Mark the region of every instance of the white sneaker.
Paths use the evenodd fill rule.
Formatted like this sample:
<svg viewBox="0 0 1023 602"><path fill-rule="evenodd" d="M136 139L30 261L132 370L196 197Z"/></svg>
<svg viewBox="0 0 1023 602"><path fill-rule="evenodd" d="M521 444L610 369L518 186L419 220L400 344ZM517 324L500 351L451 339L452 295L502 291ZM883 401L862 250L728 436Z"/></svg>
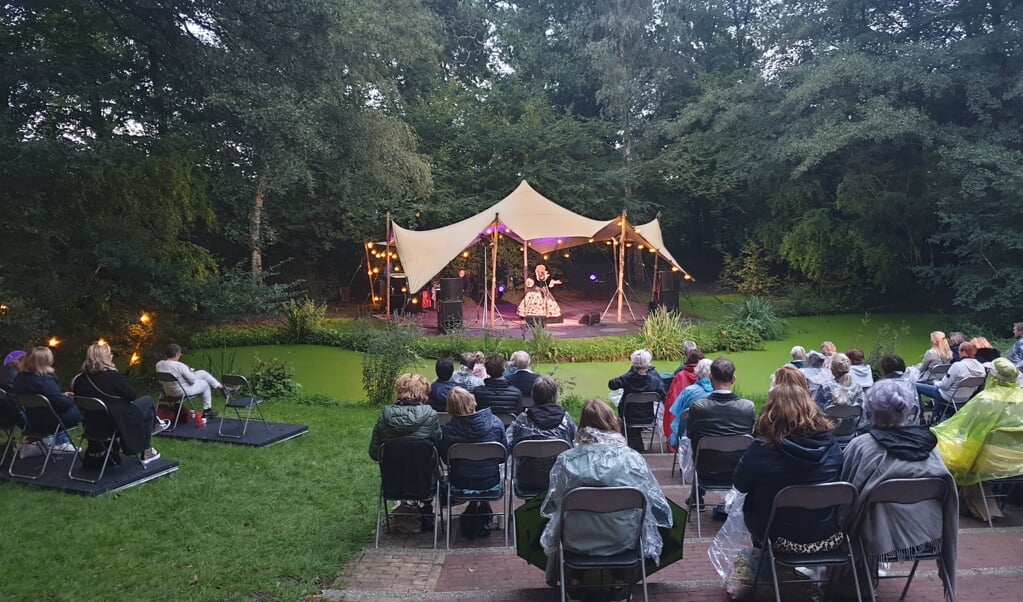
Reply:
<svg viewBox="0 0 1023 602"><path fill-rule="evenodd" d="M148 464L157 460L160 459L161 455L156 449L151 447L146 450L143 454L143 458L142 460L143 464Z"/></svg>
<svg viewBox="0 0 1023 602"><path fill-rule="evenodd" d="M171 426L171 420L157 418L157 422L153 429L152 434L156 434L166 430Z"/></svg>
<svg viewBox="0 0 1023 602"><path fill-rule="evenodd" d="M19 458L27 458L36 456L45 455L46 451L42 444L39 442L23 442L19 450Z"/></svg>
<svg viewBox="0 0 1023 602"><path fill-rule="evenodd" d="M79 448L68 442L67 442L52 446L52 451L56 453L76 453L81 451Z"/></svg>

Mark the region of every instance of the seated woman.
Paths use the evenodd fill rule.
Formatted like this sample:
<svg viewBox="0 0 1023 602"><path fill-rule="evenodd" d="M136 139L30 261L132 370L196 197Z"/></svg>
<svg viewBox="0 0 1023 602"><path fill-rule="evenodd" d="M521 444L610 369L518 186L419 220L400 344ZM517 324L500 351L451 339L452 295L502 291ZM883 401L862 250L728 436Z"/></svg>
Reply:
<svg viewBox="0 0 1023 602"><path fill-rule="evenodd" d="M703 358L697 361L694 371L697 381L681 390L670 409L670 413L672 417L669 442L672 447L677 447L681 435L687 433L687 421L682 420L682 415L694 401L707 397L714 390L709 380L712 360Z"/></svg>
<svg viewBox="0 0 1023 602"><path fill-rule="evenodd" d="M455 387L447 395L447 411L452 417L450 422L443 426L439 449L442 459L446 459L448 451L452 445L459 443L475 443L492 442L505 443L505 433L502 421L487 408L476 412L476 401L472 394L460 387ZM501 487L500 463L495 460L481 460L477 461L461 461L450 467L448 477L452 488L468 491L486 491Z"/></svg>
<svg viewBox="0 0 1023 602"><path fill-rule="evenodd" d="M375 461L379 461L379 449L381 444L391 439L417 438L427 439L436 444L441 441L441 429L436 411L427 404L431 385L423 375L406 373L398 377L395 384L395 390L398 398L395 404L386 406L382 411L372 433L369 449L369 456Z"/></svg>
<svg viewBox="0 0 1023 602"><path fill-rule="evenodd" d="M561 453L550 474L551 487L540 511L542 515L550 519L541 536L541 544L548 558L547 583L552 586L558 585L558 544L562 528L570 529L574 540L587 542L587 547L573 552L600 555L610 555L628 549L638 527L638 517L600 516L580 516L565 525L561 525L560 506L567 493L578 487L634 487L643 491L647 499L647 514L642 526L641 544L644 557L658 561L663 543L658 527L671 527L672 517L668 503L656 479L641 455L628 447L619 430L619 424L612 408L602 400L589 400L583 408L575 448Z"/></svg>
<svg viewBox="0 0 1023 602"><path fill-rule="evenodd" d="M1001 352L992 345L986 337L980 336L972 338L970 342L976 348L975 359L983 364L989 363L1001 356Z"/></svg>
<svg viewBox="0 0 1023 602"><path fill-rule="evenodd" d="M850 373L851 363L847 355L841 353L837 353L832 356L831 370L834 380L824 384L817 390L813 397L816 404L821 410L825 411L832 406L863 406L864 394L862 387L854 383ZM870 428L870 422L866 412L864 410L855 426L857 432L864 432ZM847 424L851 428L853 424Z"/></svg>
<svg viewBox="0 0 1023 602"><path fill-rule="evenodd" d="M876 383L867 394L866 407L875 425L867 434L854 438L845 451L840 479L851 483L863 494L889 479L935 477L945 480L950 492L944 506L933 500L910 505L894 504L878 504L869 513L864 503L866 496L860 495L850 513L851 534L863 547L876 580L877 562L897 561L909 558L915 551L940 550L939 574L943 582L946 600L954 596L958 522L958 500L954 490L955 483L936 449L937 439L926 427L909 425L918 410L917 397L912 389L904 386L898 380L886 379Z"/></svg>
<svg viewBox="0 0 1023 602"><path fill-rule="evenodd" d="M952 353L943 331L934 331L930 333L930 340L931 346L925 353L921 362L916 367L919 372L918 380L921 382L931 382L935 379L931 376L931 370L939 365L952 363Z"/></svg>
<svg viewBox="0 0 1023 602"><path fill-rule="evenodd" d="M22 360L21 369L14 381L15 394L36 394L46 396L66 429L80 424L82 415L74 403L70 392L63 392L53 369L54 357L52 351L47 347L34 347ZM24 441L19 452L22 457L46 454L45 447L52 444L54 452L73 453L77 451L66 432L62 431L51 441L44 440L40 442ZM28 410L26 414L29 422L33 425L51 431L58 426L49 411Z"/></svg>
<svg viewBox="0 0 1023 602"><path fill-rule="evenodd" d="M169 427L170 421L158 420L152 398L148 396L137 399L135 390L115 368L110 347L105 343L95 343L88 347L82 371L72 379L71 386L73 393L77 396L97 398L106 404L113 423L120 437L121 450L114 449L110 457L115 457L121 451L130 455L142 454L143 462L147 464L160 458L159 452L150 445L151 434L162 431ZM86 452L82 464L100 466L107 449L96 447L90 442L90 447Z"/></svg>
<svg viewBox="0 0 1023 602"><path fill-rule="evenodd" d="M635 350L631 355L631 367L629 371L621 376L611 379L608 384L610 390L623 389L622 400L631 393L648 392L653 392L658 394L660 401L664 402L665 392L663 380L652 365L652 353L645 349ZM624 417L626 421L643 424L648 424L653 421L655 409L654 404L648 405L630 405ZM629 446L638 451L643 451L642 429L629 427L627 435ZM622 417L622 406L619 404L619 416Z"/></svg>
<svg viewBox="0 0 1023 602"><path fill-rule="evenodd" d="M508 427L506 435L509 453L520 442L530 440L545 440L560 439L572 446L576 435L576 426L571 416L557 402L557 385L553 378L546 376L539 376L534 382L531 393L535 404L518 415L512 424ZM515 468L516 477L521 487L534 490L543 490L549 487L549 473L555 458L546 459L536 458L520 458Z"/></svg>
<svg viewBox="0 0 1023 602"><path fill-rule="evenodd" d="M761 413L755 428L756 438L746 450L734 472L733 482L735 489L746 494L743 509L744 521L756 546L763 539L776 493L788 486L834 482L842 469L842 453L832 432L833 426L813 401L805 387L798 384L776 383L768 392L768 400ZM772 536L791 551L809 550L822 544L838 547L842 540L835 512L826 511L802 511L797 514L780 510L775 519Z"/></svg>

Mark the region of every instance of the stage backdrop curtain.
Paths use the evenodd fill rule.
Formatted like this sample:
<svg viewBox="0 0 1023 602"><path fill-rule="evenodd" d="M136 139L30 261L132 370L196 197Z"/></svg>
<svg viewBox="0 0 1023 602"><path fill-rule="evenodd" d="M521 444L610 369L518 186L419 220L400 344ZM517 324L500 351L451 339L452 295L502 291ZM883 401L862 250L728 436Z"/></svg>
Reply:
<svg viewBox="0 0 1023 602"><path fill-rule="evenodd" d="M501 233L520 244L528 242L531 249L540 253L546 253L595 241L615 238L621 234L620 216L610 220L594 220L577 214L548 199L533 189L525 180L513 192L493 206L476 215L451 225L431 230L419 231L405 229L392 223L393 238L410 291L417 291L425 285L462 251L482 238L490 236L496 226ZM681 268L664 248L658 220L637 227L626 224L626 239L637 241L657 249L659 254L672 265Z"/></svg>

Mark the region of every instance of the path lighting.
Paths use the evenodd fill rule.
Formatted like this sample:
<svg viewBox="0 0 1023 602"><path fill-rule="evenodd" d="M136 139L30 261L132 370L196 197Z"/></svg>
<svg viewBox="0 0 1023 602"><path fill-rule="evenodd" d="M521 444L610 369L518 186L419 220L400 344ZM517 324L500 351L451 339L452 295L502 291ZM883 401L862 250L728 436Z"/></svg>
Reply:
<svg viewBox="0 0 1023 602"><path fill-rule="evenodd" d="M5 313L7 312L9 308L8 306L4 304L0 304L0 313Z"/></svg>
<svg viewBox="0 0 1023 602"><path fill-rule="evenodd" d="M137 365L140 363L141 359L140 355L136 352L133 352L130 357L129 361L129 365L132 366Z"/></svg>
<svg viewBox="0 0 1023 602"><path fill-rule="evenodd" d="M151 316L146 312L142 312L142 313L139 318L139 321L143 324L148 324L151 320Z"/></svg>
<svg viewBox="0 0 1023 602"><path fill-rule="evenodd" d="M101 338L96 342L97 345L102 346L106 346L109 344L108 343L105 339Z"/></svg>
<svg viewBox="0 0 1023 602"><path fill-rule="evenodd" d="M56 348L62 341L56 337L51 337L47 342L48 347Z"/></svg>

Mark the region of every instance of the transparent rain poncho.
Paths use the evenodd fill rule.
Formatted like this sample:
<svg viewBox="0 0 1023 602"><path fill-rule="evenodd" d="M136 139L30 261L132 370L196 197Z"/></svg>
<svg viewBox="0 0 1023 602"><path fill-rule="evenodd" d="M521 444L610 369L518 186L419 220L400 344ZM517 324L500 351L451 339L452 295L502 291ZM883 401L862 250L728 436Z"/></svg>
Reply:
<svg viewBox="0 0 1023 602"><path fill-rule="evenodd" d="M1018 387L1014 372L1001 378L990 377L985 389L961 408L955 415L931 429L938 438L938 450L958 485L965 486L984 481L1014 476L1023 474L1023 388ZM1008 372L1007 360L1003 363L996 360L995 368Z"/></svg>
<svg viewBox="0 0 1023 602"><path fill-rule="evenodd" d="M668 503L658 483L641 455L629 447L621 434L587 427L579 431L575 448L562 453L551 471L549 492L541 508L541 514L550 520L541 536L541 543L547 556L556 554L560 529L560 503L568 492L578 487L634 487L644 492L647 499L647 509L641 539L643 555L658 563L663 541L657 528L672 526L672 517ZM574 550L581 553L606 554L625 550L634 535L638 517L633 513L614 513L618 516L582 517L570 517L572 540L590 545L590 549Z"/></svg>

